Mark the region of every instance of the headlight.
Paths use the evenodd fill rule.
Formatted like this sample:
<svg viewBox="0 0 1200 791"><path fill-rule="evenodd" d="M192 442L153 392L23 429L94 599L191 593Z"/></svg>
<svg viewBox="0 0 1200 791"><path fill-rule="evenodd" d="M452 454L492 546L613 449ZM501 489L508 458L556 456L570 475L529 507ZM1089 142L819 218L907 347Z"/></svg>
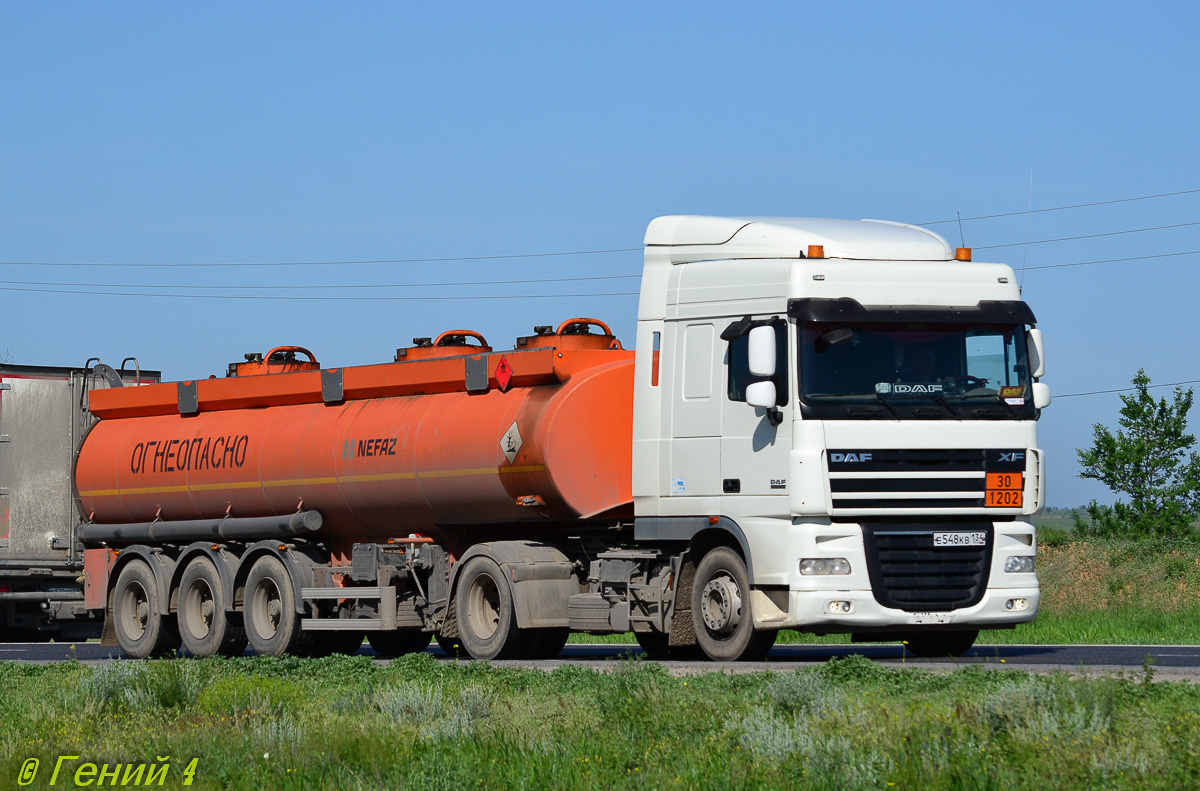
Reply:
<svg viewBox="0 0 1200 791"><path fill-rule="evenodd" d="M1012 573L1029 573L1034 571L1034 562L1035 558L1032 556L1010 556L1006 559L1005 566L1005 571Z"/></svg>
<svg viewBox="0 0 1200 791"><path fill-rule="evenodd" d="M846 558L807 558L800 561L799 567L801 575L849 575L851 571L851 566Z"/></svg>

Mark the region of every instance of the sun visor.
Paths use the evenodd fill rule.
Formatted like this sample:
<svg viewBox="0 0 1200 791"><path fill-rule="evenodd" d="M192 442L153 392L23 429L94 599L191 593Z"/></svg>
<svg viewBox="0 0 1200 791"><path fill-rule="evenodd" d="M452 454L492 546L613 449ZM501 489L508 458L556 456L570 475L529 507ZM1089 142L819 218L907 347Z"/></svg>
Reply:
<svg viewBox="0 0 1200 791"><path fill-rule="evenodd" d="M854 299L804 298L789 300L788 315L801 321L832 323L935 323L1036 324L1036 316L1025 301L980 301L977 305L960 307L932 306L899 307L895 306L864 306Z"/></svg>

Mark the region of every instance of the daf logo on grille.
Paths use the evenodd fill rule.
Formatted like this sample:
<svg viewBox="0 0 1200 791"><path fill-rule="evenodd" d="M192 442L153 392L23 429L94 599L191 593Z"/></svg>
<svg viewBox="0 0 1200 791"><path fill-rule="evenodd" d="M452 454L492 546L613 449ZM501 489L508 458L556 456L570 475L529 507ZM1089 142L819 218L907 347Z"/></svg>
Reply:
<svg viewBox="0 0 1200 791"><path fill-rule="evenodd" d="M1025 460L1025 452L1016 452L1008 453L1000 452L998 461L1003 462L1012 462Z"/></svg>
<svg viewBox="0 0 1200 791"><path fill-rule="evenodd" d="M867 462L872 460L872 453L831 453L830 458L831 462L838 463Z"/></svg>

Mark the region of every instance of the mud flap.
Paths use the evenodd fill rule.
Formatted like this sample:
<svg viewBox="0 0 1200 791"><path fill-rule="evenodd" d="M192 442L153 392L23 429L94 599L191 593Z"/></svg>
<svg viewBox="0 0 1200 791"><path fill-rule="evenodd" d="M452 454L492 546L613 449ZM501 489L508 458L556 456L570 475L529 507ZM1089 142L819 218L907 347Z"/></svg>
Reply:
<svg viewBox="0 0 1200 791"><path fill-rule="evenodd" d="M696 564L689 553L683 560L675 593L668 642L669 647L696 645L696 636L691 607L693 582L696 568Z"/></svg>

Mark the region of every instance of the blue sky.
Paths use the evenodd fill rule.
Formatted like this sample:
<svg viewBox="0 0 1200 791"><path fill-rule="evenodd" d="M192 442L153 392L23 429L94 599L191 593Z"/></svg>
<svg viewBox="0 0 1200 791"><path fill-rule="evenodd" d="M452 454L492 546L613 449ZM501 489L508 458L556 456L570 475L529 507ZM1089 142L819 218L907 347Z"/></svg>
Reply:
<svg viewBox="0 0 1200 791"><path fill-rule="evenodd" d="M253 267L46 266L50 263L199 264L375 261L637 248L651 217L679 213L883 218L922 223L1200 189L1197 155L1200 11L1194 3L875 3L337 4L1 4L0 9L0 262L0 276L0 288L238 295L252 299L172 298L0 290L0 347L19 363L79 365L93 355L114 363L131 354L171 379L218 374L245 353L283 344L305 344L330 366L387 360L412 338L460 327L479 329L500 349L531 328L580 314L604 318L631 344L637 279L399 288L389 285L638 275L641 255L636 252L444 262ZM1049 269L1040 266L1200 251L1200 225L1097 237L1093 235L1200 221L1200 191L1184 195L962 223L962 236L980 259L1024 266L1023 289L1048 337L1049 383L1058 395L1124 387L1140 366L1158 383L1200 379L1199 254ZM1120 402L1113 394L1058 399L1042 418L1041 443L1051 453L1049 504L1072 505L1109 496L1100 485L1078 480L1074 449L1089 442L1093 422L1114 422ZM449 298L437 300L330 300L332 296ZM931 226L959 245L959 227L951 223ZM536 293L555 298L482 299Z"/></svg>

